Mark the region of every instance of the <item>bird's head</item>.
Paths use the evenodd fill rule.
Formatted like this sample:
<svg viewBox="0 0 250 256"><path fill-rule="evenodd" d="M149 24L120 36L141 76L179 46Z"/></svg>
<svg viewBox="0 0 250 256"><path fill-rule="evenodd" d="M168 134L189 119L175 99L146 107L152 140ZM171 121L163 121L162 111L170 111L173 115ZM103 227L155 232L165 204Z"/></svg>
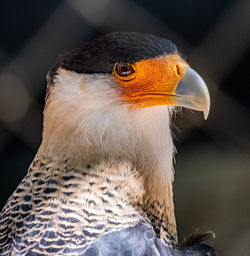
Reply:
<svg viewBox="0 0 250 256"><path fill-rule="evenodd" d="M61 150L68 150L70 144L79 152L84 152L84 156L91 155L122 157L142 162L146 164L159 161L172 162L173 148L169 120L169 112L175 105L203 111L206 119L209 111L210 100L207 88L203 80L180 56L175 45L169 40L151 35L138 33L124 32L114 32L84 44L81 48L76 49L60 56L56 64L49 72L47 77L48 83L47 96L44 121L44 141L49 145L60 145ZM172 173L172 164L170 168Z"/></svg>

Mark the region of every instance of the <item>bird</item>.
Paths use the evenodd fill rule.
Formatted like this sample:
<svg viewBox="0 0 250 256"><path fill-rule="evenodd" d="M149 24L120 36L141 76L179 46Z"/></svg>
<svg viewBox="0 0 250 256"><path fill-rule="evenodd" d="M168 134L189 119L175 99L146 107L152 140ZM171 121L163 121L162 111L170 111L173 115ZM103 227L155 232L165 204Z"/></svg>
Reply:
<svg viewBox="0 0 250 256"><path fill-rule="evenodd" d="M0 216L0 256L19 255L59 255L104 256L108 255L131 256L155 255L170 256L191 255L189 256L217 255L214 249L203 241L214 237L214 232L197 233L193 235L182 244L178 242L173 197L173 184L174 176L173 159L175 152L171 128L172 123L171 118L179 106L203 112L206 120L210 107L210 98L208 89L203 79L184 59L173 42L164 38L145 33L120 31L108 33L84 43L80 47L60 55L54 65L47 74L47 86L45 100L42 141L26 175L5 205Z"/></svg>

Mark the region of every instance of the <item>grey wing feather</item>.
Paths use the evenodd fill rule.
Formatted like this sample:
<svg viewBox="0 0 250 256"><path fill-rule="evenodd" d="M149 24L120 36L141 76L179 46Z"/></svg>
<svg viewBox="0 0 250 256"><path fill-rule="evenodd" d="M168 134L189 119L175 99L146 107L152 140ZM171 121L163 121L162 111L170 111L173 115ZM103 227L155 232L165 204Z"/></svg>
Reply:
<svg viewBox="0 0 250 256"><path fill-rule="evenodd" d="M159 238L156 237L154 231L149 227L143 224L139 224L134 227L129 228L124 230L110 233L103 236L94 243L89 246L89 247L82 256L106 256L110 255L125 256L170 256L175 255L171 252L171 248L163 245Z"/></svg>
<svg viewBox="0 0 250 256"><path fill-rule="evenodd" d="M161 239L157 237L152 229L148 226L141 223L133 227L124 230L110 233L103 236L94 243L91 244L87 249L81 256L107 256L111 255L120 256L219 256L210 245L203 244L204 240L211 238L210 235L205 235L209 233L198 234L194 237L192 234L192 242L186 242L181 248L170 246L172 245L167 246L162 243Z"/></svg>

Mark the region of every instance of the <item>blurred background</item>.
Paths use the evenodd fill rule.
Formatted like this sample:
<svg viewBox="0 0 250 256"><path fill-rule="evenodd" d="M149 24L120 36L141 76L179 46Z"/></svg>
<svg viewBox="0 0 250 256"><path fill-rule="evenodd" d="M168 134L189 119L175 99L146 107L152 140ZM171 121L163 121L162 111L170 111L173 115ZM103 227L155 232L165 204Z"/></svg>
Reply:
<svg viewBox="0 0 250 256"><path fill-rule="evenodd" d="M207 83L211 94L211 110L208 120L204 121L201 113L188 110L184 110L175 116L173 130L178 153L176 157L175 196L175 207L180 241L197 229L201 231L213 230L217 235L213 243L222 256L250 256L250 100L249 96L250 76L250 0L244 0L116 0L79 0L21 1L9 0L0 2L0 14L1 33L0 42L0 204L1 208L24 176L41 142L42 120L47 70L53 65L59 53L77 47L82 43L106 32L122 30L145 32L165 37L176 43L180 51L194 69L198 71Z"/></svg>

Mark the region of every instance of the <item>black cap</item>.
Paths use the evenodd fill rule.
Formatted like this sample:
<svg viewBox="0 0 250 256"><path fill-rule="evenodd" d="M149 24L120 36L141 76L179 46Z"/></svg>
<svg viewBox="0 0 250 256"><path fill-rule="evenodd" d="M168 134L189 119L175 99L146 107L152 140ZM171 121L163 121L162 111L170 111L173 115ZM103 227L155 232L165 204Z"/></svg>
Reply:
<svg viewBox="0 0 250 256"><path fill-rule="evenodd" d="M111 73L116 62L134 63L144 59L152 58L170 54L177 54L177 46L167 39L147 34L132 32L112 32L84 44L79 48L70 51L60 55L54 67L49 72L47 78L48 82L52 82L57 69L59 67L79 73L84 73L88 74L95 73Z"/></svg>

